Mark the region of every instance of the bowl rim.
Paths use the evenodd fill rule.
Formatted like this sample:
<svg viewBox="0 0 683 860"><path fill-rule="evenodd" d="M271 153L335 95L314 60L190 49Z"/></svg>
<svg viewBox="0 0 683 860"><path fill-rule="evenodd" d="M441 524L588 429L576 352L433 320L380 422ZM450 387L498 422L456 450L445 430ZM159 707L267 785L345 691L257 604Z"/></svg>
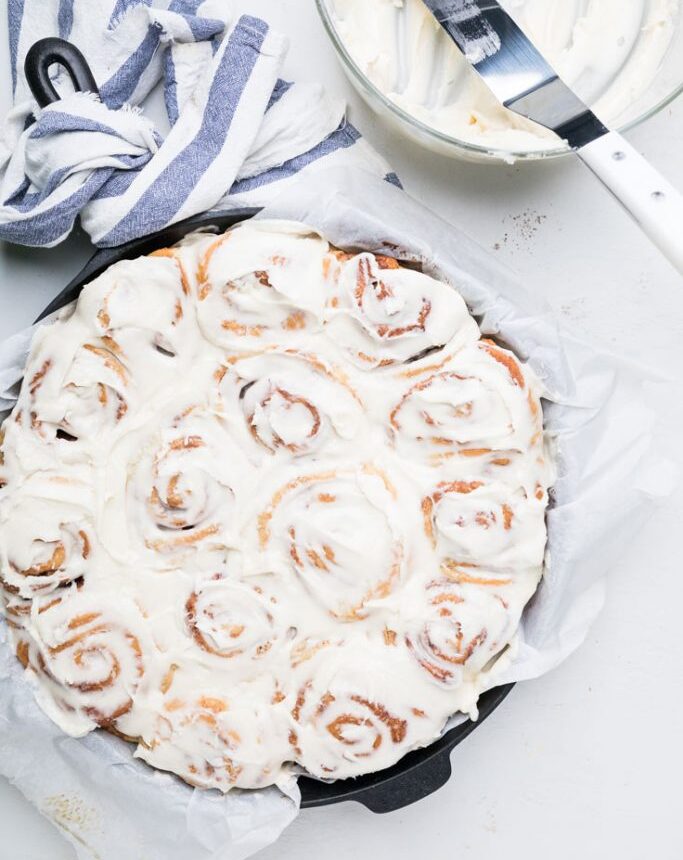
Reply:
<svg viewBox="0 0 683 860"><path fill-rule="evenodd" d="M356 79L357 83L400 121L440 143L487 161L505 162L534 161L543 161L565 157L573 152L567 145L543 150L524 150L518 151L478 145L444 133L414 117L386 96L369 78L361 69L348 51L335 26L328 4L329 0L314 0L324 28L346 70ZM642 124L663 110L683 93L683 80L668 94L643 113L613 130L624 133Z"/></svg>

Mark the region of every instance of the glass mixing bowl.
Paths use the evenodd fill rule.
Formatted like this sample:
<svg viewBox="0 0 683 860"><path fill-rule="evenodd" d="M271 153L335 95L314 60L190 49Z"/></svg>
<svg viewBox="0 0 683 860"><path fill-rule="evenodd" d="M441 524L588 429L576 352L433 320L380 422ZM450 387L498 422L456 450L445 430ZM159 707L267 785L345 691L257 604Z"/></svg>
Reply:
<svg viewBox="0 0 683 860"><path fill-rule="evenodd" d="M383 94L366 75L351 56L337 30L331 8L334 0L315 0L326 32L335 48L344 70L352 84L373 111L395 130L428 149L446 156L478 162L501 162L534 161L561 157L571 153L565 144L550 149L518 151L485 147L444 133L420 121ZM614 125L623 132L639 125L662 110L683 92L683 8L682 4L672 42L654 81L642 95L636 99Z"/></svg>

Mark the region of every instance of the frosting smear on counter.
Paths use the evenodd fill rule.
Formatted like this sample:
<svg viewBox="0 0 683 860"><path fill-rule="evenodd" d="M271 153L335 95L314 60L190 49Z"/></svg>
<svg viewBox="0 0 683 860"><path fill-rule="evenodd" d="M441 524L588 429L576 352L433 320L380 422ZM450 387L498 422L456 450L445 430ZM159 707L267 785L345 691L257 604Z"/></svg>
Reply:
<svg viewBox="0 0 683 860"><path fill-rule="evenodd" d="M552 132L502 107L421 0L327 0L338 34L356 65L382 93L417 120L447 135L486 148L511 152L535 151L556 148L559 140ZM620 124L633 104L643 95L654 80L672 41L680 14L680 0L501 0L501 4L515 19L562 77L595 111L604 122Z"/></svg>
<svg viewBox="0 0 683 860"><path fill-rule="evenodd" d="M3 426L0 504L0 588L13 642L42 707L69 735L81 736L101 726L134 741L143 760L203 788L257 788L290 779L295 764L322 778L341 778L379 770L439 736L448 717L459 711L472 714L493 668L510 657L522 611L542 577L546 539L545 513L553 470L544 435L540 382L509 350L483 338L456 288L381 255L340 251L307 226L254 220L219 236L203 232L145 258L117 263L90 284L57 322L36 331L17 406Z"/></svg>

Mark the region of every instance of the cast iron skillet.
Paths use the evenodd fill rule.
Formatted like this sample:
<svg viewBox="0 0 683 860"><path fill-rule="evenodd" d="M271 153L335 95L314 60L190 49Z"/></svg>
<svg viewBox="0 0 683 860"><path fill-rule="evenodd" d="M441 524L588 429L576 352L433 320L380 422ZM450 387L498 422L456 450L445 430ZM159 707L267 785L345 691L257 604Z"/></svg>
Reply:
<svg viewBox="0 0 683 860"><path fill-rule="evenodd" d="M302 776L299 781L302 797L302 807L309 808L350 800L359 802L375 813L394 811L426 797L444 785L451 775L450 752L463 740L505 699L514 685L510 684L485 692L479 699L479 721L469 720L449 731L429 746L409 753L392 767L365 776L326 783ZM117 261L135 258L175 243L193 230L214 226L222 231L254 216L259 209L238 209L228 212L197 216L175 224L161 231L114 248L101 250L95 253L78 275L64 288L40 315L39 320L60 309L76 298L84 286ZM43 106L60 99L48 75L48 68L55 63L63 66L77 89L98 90L85 60L75 47L60 39L45 39L36 43L27 54L26 77L39 105Z"/></svg>

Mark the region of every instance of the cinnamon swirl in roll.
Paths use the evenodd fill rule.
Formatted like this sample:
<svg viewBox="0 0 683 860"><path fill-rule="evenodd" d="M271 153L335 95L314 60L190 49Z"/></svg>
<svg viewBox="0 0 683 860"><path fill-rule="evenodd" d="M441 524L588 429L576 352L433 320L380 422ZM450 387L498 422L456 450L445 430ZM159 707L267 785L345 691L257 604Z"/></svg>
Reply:
<svg viewBox="0 0 683 860"><path fill-rule="evenodd" d="M460 347L477 340L478 329L461 297L450 287L416 271L402 267L392 258L363 253L342 262L334 293L329 302L326 317L328 335L342 345L353 363L362 368L376 368L412 361L448 344L456 344Z"/></svg>
<svg viewBox="0 0 683 860"><path fill-rule="evenodd" d="M222 410L227 420L244 419L237 422L246 429L258 445L272 453L281 452L295 456L311 454L324 448L328 452L341 443L352 444L364 416L363 403L351 386L344 373L321 356L294 349L273 349L262 352L233 358L221 382Z"/></svg>
<svg viewBox="0 0 683 860"><path fill-rule="evenodd" d="M0 601L14 648L46 713L72 736L102 728L135 743L137 757L202 789L252 789L289 782L301 770L324 779L349 778L391 766L408 751L432 742L456 711L476 716L477 698L514 653L520 617L543 575L552 458L543 425L542 383L511 350L484 338L455 287L386 255L336 247L307 225L256 220L219 235L199 233L140 260L120 262L85 287L77 303L34 337L18 401L0 436Z"/></svg>
<svg viewBox="0 0 683 860"><path fill-rule="evenodd" d="M55 603L21 630L19 638L25 645L26 663L40 684L40 702L52 718L72 734L84 734L97 726L112 728L132 710L138 689L144 677L149 654L141 616L134 605L112 594L109 602L116 608L108 608L102 600L94 602L83 590Z"/></svg>
<svg viewBox="0 0 683 860"><path fill-rule="evenodd" d="M397 448L404 456L420 458L431 465L447 469L468 469L468 461L477 460L487 464L492 474L509 464L510 457L542 446L542 414L540 402L541 387L529 369L522 366L511 352L486 341L481 341L424 368L402 374L408 384L400 399L392 409L389 418Z"/></svg>
<svg viewBox="0 0 683 860"><path fill-rule="evenodd" d="M296 342L301 333L310 333L317 330L325 296L320 289L324 258L328 245L320 236L302 225L282 223L276 233L256 223L237 227L220 237L209 239L201 249L197 275L197 304L199 323L203 334L218 345L231 350L253 349L272 344L280 345Z"/></svg>
<svg viewBox="0 0 683 860"><path fill-rule="evenodd" d="M233 580L221 574L216 574L197 584L187 600L185 608L188 632L198 647L206 654L226 660L243 659L253 661L264 657L279 647L285 635L280 602L273 592L268 577L255 578L249 581Z"/></svg>
<svg viewBox="0 0 683 860"><path fill-rule="evenodd" d="M304 583L313 596L335 618L342 621L356 621L366 617L374 605L388 596L401 579L406 551L405 542L398 528L399 517L396 502L397 491L383 472L367 464L352 472L332 471L298 477L277 491L258 519L259 542L263 550L270 550L274 545L288 559L292 570Z"/></svg>

